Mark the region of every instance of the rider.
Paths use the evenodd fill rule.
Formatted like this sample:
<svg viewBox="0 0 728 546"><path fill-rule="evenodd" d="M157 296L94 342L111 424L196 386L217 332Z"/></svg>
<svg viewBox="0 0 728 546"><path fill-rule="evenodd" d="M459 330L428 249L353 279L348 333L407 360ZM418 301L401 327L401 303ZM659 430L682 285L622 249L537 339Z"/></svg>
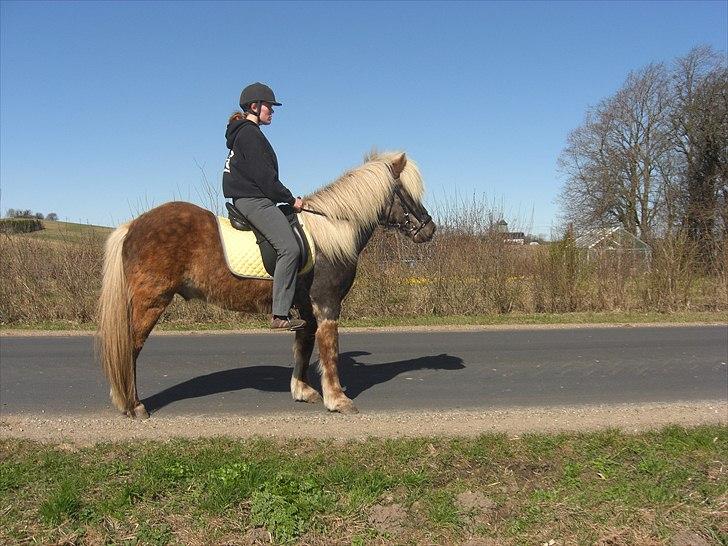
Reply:
<svg viewBox="0 0 728 546"><path fill-rule="evenodd" d="M295 197L279 180L277 157L271 145L260 129L260 125L270 125L273 113L273 106L280 106L271 88L264 84L257 82L243 88L240 99L240 106L244 112L236 112L230 117L226 132L226 139L229 152L223 173L223 190L225 198L232 198L235 206L247 219L271 244L277 254L276 266L273 277L273 299L271 329L298 330L305 326L305 321L290 317L290 311L294 296L300 251L287 218L275 203L286 203L292 206L295 212L300 212L304 201L299 197Z"/></svg>

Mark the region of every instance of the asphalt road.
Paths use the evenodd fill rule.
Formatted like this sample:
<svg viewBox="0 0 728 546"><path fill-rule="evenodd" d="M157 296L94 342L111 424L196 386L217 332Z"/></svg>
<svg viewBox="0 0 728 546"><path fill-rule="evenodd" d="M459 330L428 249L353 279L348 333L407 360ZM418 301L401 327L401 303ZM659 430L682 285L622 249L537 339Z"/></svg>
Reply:
<svg viewBox="0 0 728 546"><path fill-rule="evenodd" d="M728 400L728 328L724 326L703 327L655 327L512 330L342 333L340 342L342 383L361 411L398 410L404 411L714 400ZM267 334L169 335L150 337L139 360L139 392L148 409L159 414L178 415L325 411L321 407L292 402L289 392L292 335ZM110 410L107 385L98 364L94 362L91 336L65 337L0 337L0 401L2 413L89 414Z"/></svg>

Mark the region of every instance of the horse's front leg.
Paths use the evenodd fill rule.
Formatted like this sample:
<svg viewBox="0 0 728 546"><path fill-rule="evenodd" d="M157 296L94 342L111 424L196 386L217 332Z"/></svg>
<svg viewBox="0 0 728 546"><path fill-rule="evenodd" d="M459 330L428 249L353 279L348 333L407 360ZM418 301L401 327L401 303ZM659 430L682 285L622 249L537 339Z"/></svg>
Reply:
<svg viewBox="0 0 728 546"><path fill-rule="evenodd" d="M296 332L293 349L294 357L294 369L290 384L292 396L294 400L310 403L315 403L321 401L321 396L315 389L311 387L308 381L308 369L315 342L315 336L316 326L315 319L312 317L306 317L307 324L305 329Z"/></svg>
<svg viewBox="0 0 728 546"><path fill-rule="evenodd" d="M353 403L344 393L340 383L338 371L338 357L339 353L338 340L338 321L325 319L319 321L316 333L320 356L320 368L324 405L328 410L347 414L359 413Z"/></svg>

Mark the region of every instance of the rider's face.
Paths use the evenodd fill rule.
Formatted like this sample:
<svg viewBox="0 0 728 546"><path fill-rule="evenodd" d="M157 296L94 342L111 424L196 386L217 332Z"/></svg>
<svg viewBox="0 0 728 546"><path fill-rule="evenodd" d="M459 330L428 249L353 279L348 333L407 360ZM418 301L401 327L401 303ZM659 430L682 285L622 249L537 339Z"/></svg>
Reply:
<svg viewBox="0 0 728 546"><path fill-rule="evenodd" d="M260 108L260 113L258 117L259 119L259 123L264 125L268 125L271 123L273 114L274 113L273 106L266 102L262 102Z"/></svg>

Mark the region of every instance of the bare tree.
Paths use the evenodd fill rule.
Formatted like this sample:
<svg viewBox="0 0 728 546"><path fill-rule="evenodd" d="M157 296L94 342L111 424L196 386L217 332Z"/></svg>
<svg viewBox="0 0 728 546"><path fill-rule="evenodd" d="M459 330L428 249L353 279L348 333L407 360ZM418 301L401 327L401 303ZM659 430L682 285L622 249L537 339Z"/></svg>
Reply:
<svg viewBox="0 0 728 546"><path fill-rule="evenodd" d="M13 212L12 217L17 218L32 218L35 216L34 215L30 209L14 209L16 210L10 209L9 214L9 216L11 211Z"/></svg>
<svg viewBox="0 0 728 546"><path fill-rule="evenodd" d="M46 220L51 221L57 221L58 219L58 217L56 213L55 212L51 212L46 215Z"/></svg>
<svg viewBox="0 0 728 546"><path fill-rule="evenodd" d="M701 46L693 49L684 57L677 59L673 74L673 111L671 116L672 130L671 134L680 176L676 178L674 194L677 198L675 204L680 213L682 225L696 246L700 257L706 263L710 262L719 233L728 236L728 72L725 54L718 54L711 47Z"/></svg>
<svg viewBox="0 0 728 546"><path fill-rule="evenodd" d="M566 220L579 228L620 225L632 234L651 238L664 204L665 177L671 173L670 160L670 142L668 137L669 115L669 90L667 72L662 64L653 64L629 75L622 88L618 92L587 112L585 122L569 135L567 145L559 159L559 167L568 176L560 197Z"/></svg>

